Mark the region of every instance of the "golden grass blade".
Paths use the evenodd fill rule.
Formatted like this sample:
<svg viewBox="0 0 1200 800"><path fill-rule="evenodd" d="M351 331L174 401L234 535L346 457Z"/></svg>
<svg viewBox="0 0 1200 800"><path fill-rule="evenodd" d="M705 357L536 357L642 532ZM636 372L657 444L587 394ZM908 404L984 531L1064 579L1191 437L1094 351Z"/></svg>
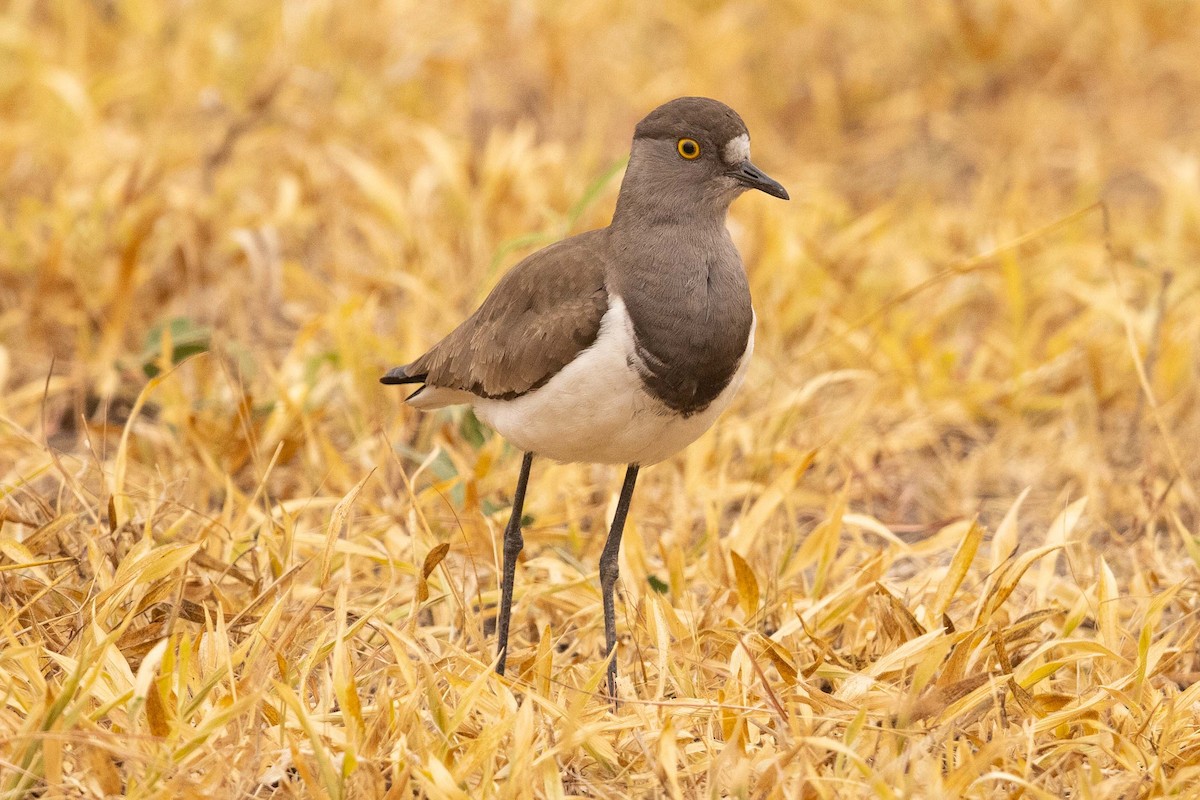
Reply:
<svg viewBox="0 0 1200 800"><path fill-rule="evenodd" d="M975 620L977 626L987 623L993 615L1015 591L1018 583L1030 566L1038 560L1061 549L1062 545L1056 544L1033 549L1018 556L1012 556L990 577L981 597Z"/></svg>
<svg viewBox="0 0 1200 800"><path fill-rule="evenodd" d="M306 737L318 770L317 778L309 780L307 788L333 800L341 799L343 785L340 771L336 768L324 742L304 705L290 687L275 680L273 687L275 694L285 705L295 723L298 724Z"/></svg>
<svg viewBox="0 0 1200 800"><path fill-rule="evenodd" d="M449 550L449 544L443 543L431 549L424 560L417 588L417 601L422 603L428 600L429 592L427 579L441 562Z"/></svg>
<svg viewBox="0 0 1200 800"><path fill-rule="evenodd" d="M111 493L112 503L110 507L116 512L117 518L109 521L114 525L128 518L130 512L128 500L125 496L125 486L128 469L130 437L134 423L151 393L167 379L169 373L163 373L149 380L138 394L130 411L123 429L114 462Z"/></svg>
<svg viewBox="0 0 1200 800"><path fill-rule="evenodd" d="M1045 546L1065 546L1083 514L1088 500L1084 497L1075 501L1065 508L1048 528L1045 540ZM1044 559L1039 565L1036 586L1036 603L1040 606L1046 605L1050 600L1051 585L1056 580L1056 567L1057 557Z"/></svg>
<svg viewBox="0 0 1200 800"><path fill-rule="evenodd" d="M325 533L325 545L319 564L319 585L324 586L328 582L332 569L335 547L347 523L355 501L374 472L368 472L335 506Z"/></svg>
<svg viewBox="0 0 1200 800"><path fill-rule="evenodd" d="M844 515L847 507L849 488L848 483L832 501L827 518L804 541L795 560L796 566L807 566L815 563L816 571L812 589L814 595L821 595L830 571L840 537Z"/></svg>
<svg viewBox="0 0 1200 800"><path fill-rule="evenodd" d="M665 599L660 595L655 594L650 596L650 604L651 616L649 617L650 631L654 637L657 648L657 683L653 697L654 701L661 701L665 695L668 676L670 672L669 660L671 651L671 638L674 633L668 624L665 611L666 603Z"/></svg>
<svg viewBox="0 0 1200 800"><path fill-rule="evenodd" d="M669 796L675 800L679 800L683 797L679 781L677 735L669 717L658 736L658 762L661 766L669 792Z"/></svg>
<svg viewBox="0 0 1200 800"><path fill-rule="evenodd" d="M338 588L334 611L337 622L337 632L333 642L332 663L332 678L334 691L346 725L347 736L342 757L342 770L341 779L345 780L354 770L358 762L358 753L364 739L366 726L360 701L354 667L347 646L348 629L347 622L347 588L344 584Z"/></svg>
<svg viewBox="0 0 1200 800"><path fill-rule="evenodd" d="M730 554L735 576L739 600L747 619L753 618L758 607L759 599L759 585L753 571L743 558L735 551L730 550Z"/></svg>
<svg viewBox="0 0 1200 800"><path fill-rule="evenodd" d="M1096 615L1101 641L1106 647L1114 652L1121 652L1124 637L1119 624L1119 609L1120 597L1114 574L1104 558L1100 557L1098 567L1099 579L1097 583L1096 604Z"/></svg>
<svg viewBox="0 0 1200 800"><path fill-rule="evenodd" d="M1021 507L1030 493L1032 487L1027 486L1017 497L1005 514L993 535L991 557L989 572L993 572L1001 566L1005 560L1014 555L1018 547L1019 517Z"/></svg>
<svg viewBox="0 0 1200 800"><path fill-rule="evenodd" d="M953 598L967 575L983 537L983 528L973 519L967 531L954 555L946 575L939 584L931 609L931 619L940 621L947 611Z"/></svg>

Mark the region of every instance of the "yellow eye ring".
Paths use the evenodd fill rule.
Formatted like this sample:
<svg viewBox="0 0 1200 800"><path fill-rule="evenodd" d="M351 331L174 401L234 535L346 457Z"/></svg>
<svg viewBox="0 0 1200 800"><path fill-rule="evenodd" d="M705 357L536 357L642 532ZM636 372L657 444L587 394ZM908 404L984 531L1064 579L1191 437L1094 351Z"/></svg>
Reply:
<svg viewBox="0 0 1200 800"><path fill-rule="evenodd" d="M699 144L695 139L685 137L678 140L677 145L677 151L680 156L688 160L695 160L701 155L701 149Z"/></svg>

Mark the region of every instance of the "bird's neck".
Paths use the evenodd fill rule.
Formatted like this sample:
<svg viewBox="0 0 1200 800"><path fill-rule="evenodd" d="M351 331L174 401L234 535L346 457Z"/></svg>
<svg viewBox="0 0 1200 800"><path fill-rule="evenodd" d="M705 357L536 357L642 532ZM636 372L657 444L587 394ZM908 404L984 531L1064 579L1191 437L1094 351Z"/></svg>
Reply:
<svg viewBox="0 0 1200 800"><path fill-rule="evenodd" d="M736 284L744 287L745 277L741 260L726 226L724 215L705 214L687 215L647 209L646 213L615 217L607 232L608 244L615 259L623 267L609 273L610 287L620 295L649 293L669 304L705 295L717 285ZM738 289L738 302L745 292Z"/></svg>
<svg viewBox="0 0 1200 800"><path fill-rule="evenodd" d="M726 227L726 218L732 195L710 194L716 188L681 179L676 171L654 168L653 155L639 149L636 141L630 164L623 179L608 237L612 251L626 268L611 276L614 288L623 295L627 290L649 291L661 298L677 298L706 290L708 274L736 273L744 282L741 261Z"/></svg>
<svg viewBox="0 0 1200 800"><path fill-rule="evenodd" d="M644 227L654 229L658 237L669 235L672 230L682 228L715 230L724 228L726 215L734 195L722 193L716 185L685 178L683 174L662 164L660 155L635 140L629 164L623 177L613 217L613 227L633 230Z"/></svg>
<svg viewBox="0 0 1200 800"><path fill-rule="evenodd" d="M627 187L623 186L618 198L613 217L612 227L622 230L651 230L656 237L669 236L677 234L686 236L686 231L724 231L729 202L707 197L694 195L688 188L672 185L668 181L648 191L644 187L639 191L627 191Z"/></svg>

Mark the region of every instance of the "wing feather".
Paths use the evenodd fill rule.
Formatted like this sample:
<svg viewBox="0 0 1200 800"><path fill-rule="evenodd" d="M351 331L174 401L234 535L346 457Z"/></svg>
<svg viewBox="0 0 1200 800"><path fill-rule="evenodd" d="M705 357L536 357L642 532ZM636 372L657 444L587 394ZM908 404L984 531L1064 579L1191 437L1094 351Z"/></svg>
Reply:
<svg viewBox="0 0 1200 800"><path fill-rule="evenodd" d="M383 382L410 383L423 381L427 386L465 391L484 398L511 399L538 388L595 341L609 303L606 287L607 245L606 230L579 235L550 246L529 256L505 275L477 310L466 320L420 358L388 373Z"/></svg>

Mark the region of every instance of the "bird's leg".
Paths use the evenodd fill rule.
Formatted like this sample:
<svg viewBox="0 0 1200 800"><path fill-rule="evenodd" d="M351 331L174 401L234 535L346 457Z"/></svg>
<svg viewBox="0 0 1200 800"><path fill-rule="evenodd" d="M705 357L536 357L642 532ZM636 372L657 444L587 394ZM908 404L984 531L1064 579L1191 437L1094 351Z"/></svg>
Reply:
<svg viewBox="0 0 1200 800"><path fill-rule="evenodd" d="M497 650L499 658L496 668L498 674L503 675L505 670L516 561L523 547L523 539L521 527L524 500L533 454L527 451L523 458L510 517L505 530L503 545L503 573L501 587L501 603L498 622L498 635Z"/></svg>
<svg viewBox="0 0 1200 800"><path fill-rule="evenodd" d="M606 652L610 659L608 666L608 691L615 709L617 705L616 684L617 669L614 651L616 644L616 624L614 604L614 590L619 571L618 558L622 534L639 468L637 464L630 464L627 470L610 531L599 561L599 571L601 584L607 647Z"/></svg>

